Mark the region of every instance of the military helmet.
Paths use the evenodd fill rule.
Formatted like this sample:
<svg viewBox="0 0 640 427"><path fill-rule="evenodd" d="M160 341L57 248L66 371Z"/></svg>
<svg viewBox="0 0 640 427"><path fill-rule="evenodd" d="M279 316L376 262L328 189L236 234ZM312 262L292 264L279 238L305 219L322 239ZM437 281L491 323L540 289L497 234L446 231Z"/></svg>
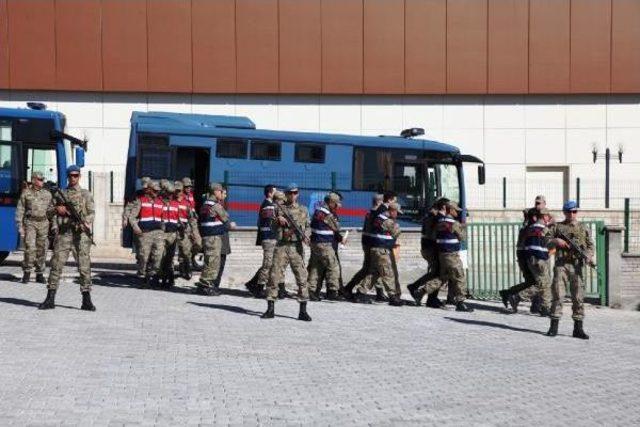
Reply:
<svg viewBox="0 0 640 427"><path fill-rule="evenodd" d="M222 190L224 189L222 185L219 183L215 182L211 182L209 185L209 192L212 193L215 191Z"/></svg>
<svg viewBox="0 0 640 427"><path fill-rule="evenodd" d="M174 192L174 186L172 182L168 181L167 181L164 186L164 191L169 194Z"/></svg>
<svg viewBox="0 0 640 427"><path fill-rule="evenodd" d="M184 188L183 183L180 181L175 181L173 185L174 185L174 191L182 191Z"/></svg>
<svg viewBox="0 0 640 427"><path fill-rule="evenodd" d="M182 179L182 183L184 187L191 187L193 186L192 181L190 177L183 177Z"/></svg>
<svg viewBox="0 0 640 427"><path fill-rule="evenodd" d="M273 199L275 201L284 201L285 199L285 195L284 193L280 191L276 191L274 194Z"/></svg>
<svg viewBox="0 0 640 427"><path fill-rule="evenodd" d="M147 187L157 192L161 190L161 188L159 182L154 180L152 180L148 183Z"/></svg>
<svg viewBox="0 0 640 427"><path fill-rule="evenodd" d="M44 174L40 171L34 171L31 175L32 181L33 179L44 180Z"/></svg>

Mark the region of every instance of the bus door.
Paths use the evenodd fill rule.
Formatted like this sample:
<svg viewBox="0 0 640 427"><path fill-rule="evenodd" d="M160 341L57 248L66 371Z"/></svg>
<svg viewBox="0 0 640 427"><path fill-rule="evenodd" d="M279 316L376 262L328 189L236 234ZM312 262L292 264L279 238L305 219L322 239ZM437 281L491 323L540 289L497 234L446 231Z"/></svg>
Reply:
<svg viewBox="0 0 640 427"><path fill-rule="evenodd" d="M210 177L211 147L215 139L211 138L178 135L170 137L170 145L175 149L175 163L174 174L176 179L180 179L184 177L191 177L194 186L193 190L198 210L202 200L202 195L206 193Z"/></svg>
<svg viewBox="0 0 640 427"><path fill-rule="evenodd" d="M393 190L397 193L403 212L403 217L409 217L415 219L420 218L424 212L425 189L425 165L418 160L414 161L403 160L401 161L395 161L393 165Z"/></svg>
<svg viewBox="0 0 640 427"><path fill-rule="evenodd" d="M56 147L56 143L41 143L37 144L23 143L23 168L24 174L23 179L30 182L31 176L34 172L41 172L44 176L45 181L56 183L58 182Z"/></svg>

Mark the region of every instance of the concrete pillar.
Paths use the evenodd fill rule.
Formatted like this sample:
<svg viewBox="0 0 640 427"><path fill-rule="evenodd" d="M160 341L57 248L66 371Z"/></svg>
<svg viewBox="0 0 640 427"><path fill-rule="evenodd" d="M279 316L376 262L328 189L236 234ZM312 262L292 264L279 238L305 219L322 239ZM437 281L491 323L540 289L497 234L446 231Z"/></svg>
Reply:
<svg viewBox="0 0 640 427"><path fill-rule="evenodd" d="M94 199L95 210L96 210L93 228L95 243L101 243L106 240L108 216L108 202L107 198L108 190L108 184L105 173L101 172L93 172L93 186L92 191Z"/></svg>
<svg viewBox="0 0 640 427"><path fill-rule="evenodd" d="M622 271L621 267L622 249L622 232L625 228L621 226L612 225L604 227L605 236L606 258L606 269L607 297L608 305L613 308L622 308L622 294L621 290L622 282Z"/></svg>

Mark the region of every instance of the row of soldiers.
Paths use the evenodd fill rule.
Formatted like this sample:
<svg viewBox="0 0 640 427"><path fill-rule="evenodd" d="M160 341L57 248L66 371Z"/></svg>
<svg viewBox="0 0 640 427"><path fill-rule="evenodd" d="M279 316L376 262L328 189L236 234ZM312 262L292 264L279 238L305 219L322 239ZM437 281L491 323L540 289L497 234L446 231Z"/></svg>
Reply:
<svg viewBox="0 0 640 427"><path fill-rule="evenodd" d="M26 283L30 281L31 273L35 266L36 281L47 284L47 295L43 303L39 304L39 309L53 309L55 305L55 297L61 278L62 270L71 252L78 263L80 289L82 296L81 310L96 311L91 299L91 266L90 251L92 243L91 227L93 222L95 211L92 194L80 186L81 173L79 167L73 165L67 168L67 188L62 190L52 186L46 187L43 174L37 171L32 173L30 184L23 189L17 204L15 218L17 229L24 246L23 275L22 282ZM53 240L53 254L50 264L50 273L48 279L44 277L46 253L50 238Z"/></svg>

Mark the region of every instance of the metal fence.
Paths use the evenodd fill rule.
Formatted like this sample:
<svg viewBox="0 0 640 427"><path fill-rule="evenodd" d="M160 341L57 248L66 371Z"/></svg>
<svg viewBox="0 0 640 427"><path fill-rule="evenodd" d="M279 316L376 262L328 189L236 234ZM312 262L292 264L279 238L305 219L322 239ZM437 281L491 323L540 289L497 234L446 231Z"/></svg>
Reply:
<svg viewBox="0 0 640 427"><path fill-rule="evenodd" d="M624 224L625 228L623 250L627 253L633 253L635 254L640 253L640 198L626 198L624 204Z"/></svg>
<svg viewBox="0 0 640 427"><path fill-rule="evenodd" d="M467 225L468 239L467 258L468 262L467 283L469 292L476 298L494 299L499 297L499 291L510 287L523 281L516 259L516 243L520 223L473 223ZM604 222L600 221L584 222L590 228L594 241L597 266L597 271L586 266L584 271L585 283L585 296L599 300L601 304L605 303L606 296L605 283L605 272L606 264L605 259Z"/></svg>

